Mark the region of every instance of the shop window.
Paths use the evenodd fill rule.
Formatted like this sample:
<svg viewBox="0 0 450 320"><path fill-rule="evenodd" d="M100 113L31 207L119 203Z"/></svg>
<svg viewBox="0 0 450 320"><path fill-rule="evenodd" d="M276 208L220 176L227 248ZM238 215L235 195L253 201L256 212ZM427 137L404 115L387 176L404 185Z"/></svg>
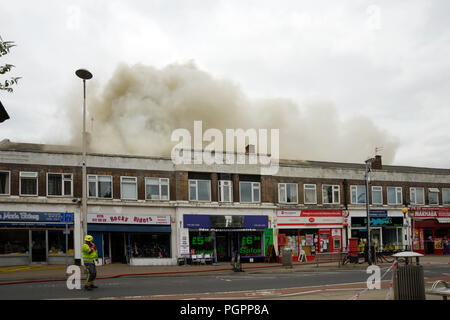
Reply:
<svg viewBox="0 0 450 320"><path fill-rule="evenodd" d="M170 233L130 233L131 242L132 256L140 258L170 258Z"/></svg>
<svg viewBox="0 0 450 320"><path fill-rule="evenodd" d="M450 188L443 188L442 191L442 197L443 205L450 205Z"/></svg>
<svg viewBox="0 0 450 320"><path fill-rule="evenodd" d="M169 200L169 179L167 178L145 178L146 192L146 199L149 200Z"/></svg>
<svg viewBox="0 0 450 320"><path fill-rule="evenodd" d="M381 205L383 204L382 187L380 186L372 186L372 204L377 204Z"/></svg>
<svg viewBox="0 0 450 320"><path fill-rule="evenodd" d="M410 189L410 203L413 204L417 205L418 204L424 204L424 188L421 188L413 187L411 188Z"/></svg>
<svg viewBox="0 0 450 320"><path fill-rule="evenodd" d="M324 184L323 186L322 184L322 196L323 204L338 204L340 203L340 199L339 194L340 194L339 185L328 185Z"/></svg>
<svg viewBox="0 0 450 320"><path fill-rule="evenodd" d="M365 204L366 202L366 193L365 186L363 185L352 185L351 188L351 203L354 204Z"/></svg>
<svg viewBox="0 0 450 320"><path fill-rule="evenodd" d="M437 188L428 188L428 196L429 204L432 205L438 205L439 203L439 198L438 200L439 193L439 189Z"/></svg>
<svg viewBox="0 0 450 320"><path fill-rule="evenodd" d="M8 171L0 171L0 195L9 195L10 193L10 172Z"/></svg>
<svg viewBox="0 0 450 320"><path fill-rule="evenodd" d="M317 202L316 184L304 184L304 203L307 204L316 204Z"/></svg>
<svg viewBox="0 0 450 320"><path fill-rule="evenodd" d="M278 188L279 202L282 203L298 203L298 185L294 183L280 183L279 185L278 183Z"/></svg>
<svg viewBox="0 0 450 320"><path fill-rule="evenodd" d="M72 182L73 184L72 174L63 174L47 173L47 196L72 196Z"/></svg>
<svg viewBox="0 0 450 320"><path fill-rule="evenodd" d="M387 196L388 204L395 205L403 204L402 203L402 188L400 187L387 187Z"/></svg>
<svg viewBox="0 0 450 320"><path fill-rule="evenodd" d="M128 200L136 200L137 198L137 178L135 177L120 177L121 181L121 199Z"/></svg>
<svg viewBox="0 0 450 320"><path fill-rule="evenodd" d="M0 254L29 254L29 230L22 230L18 229L12 230L2 229L0 232Z"/></svg>
<svg viewBox="0 0 450 320"><path fill-rule="evenodd" d="M211 201L210 184L210 180L189 180L189 200L192 201Z"/></svg>
<svg viewBox="0 0 450 320"><path fill-rule="evenodd" d="M189 232L189 240L191 253L196 255L201 254L208 254L213 255L214 253L214 239L211 232L207 231L205 231L191 232L193 231Z"/></svg>
<svg viewBox="0 0 450 320"><path fill-rule="evenodd" d="M88 175L88 196L94 198L107 198L111 199L112 197L112 176L90 175Z"/></svg>
<svg viewBox="0 0 450 320"><path fill-rule="evenodd" d="M232 181L222 180L220 180L219 183L219 202L232 202Z"/></svg>
<svg viewBox="0 0 450 320"><path fill-rule="evenodd" d="M20 195L31 196L37 196L38 194L38 176L37 172L20 172L19 176L20 184Z"/></svg>
<svg viewBox="0 0 450 320"><path fill-rule="evenodd" d="M241 257L262 256L263 256L262 240L263 240L261 236L262 232L241 232L239 233L240 237L240 253Z"/></svg>
<svg viewBox="0 0 450 320"><path fill-rule="evenodd" d="M260 202L260 183L258 182L240 182L240 202L250 202L254 203L256 202Z"/></svg>
<svg viewBox="0 0 450 320"><path fill-rule="evenodd" d="M66 238L65 229L63 230L48 230L48 245L49 255L66 255ZM67 255L74 255L74 247L73 230L68 229L67 244L68 250Z"/></svg>

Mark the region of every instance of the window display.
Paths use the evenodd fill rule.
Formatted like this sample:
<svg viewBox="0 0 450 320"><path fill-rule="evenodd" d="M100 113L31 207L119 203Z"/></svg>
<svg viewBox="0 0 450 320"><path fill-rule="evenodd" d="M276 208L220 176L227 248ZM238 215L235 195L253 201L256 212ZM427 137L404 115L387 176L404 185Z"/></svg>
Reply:
<svg viewBox="0 0 450 320"><path fill-rule="evenodd" d="M190 232L189 235L190 248L192 253L195 254L209 254L213 255L214 251L214 240L210 231L199 231L197 232Z"/></svg>
<svg viewBox="0 0 450 320"><path fill-rule="evenodd" d="M170 234L166 234L144 233L131 233L131 243L132 253L133 257L146 258L170 258Z"/></svg>
<svg viewBox="0 0 450 320"><path fill-rule="evenodd" d="M8 230L2 229L0 232L0 254L29 254L29 230L22 230L18 229Z"/></svg>
<svg viewBox="0 0 450 320"><path fill-rule="evenodd" d="M262 256L263 255L262 248L262 243L261 232L241 232L239 233L240 237L240 253L242 257L258 256Z"/></svg>
<svg viewBox="0 0 450 320"><path fill-rule="evenodd" d="M61 255L66 254L66 237L65 230L48 230L48 255ZM67 254L72 255L74 254L74 247L73 230L68 229L68 250Z"/></svg>

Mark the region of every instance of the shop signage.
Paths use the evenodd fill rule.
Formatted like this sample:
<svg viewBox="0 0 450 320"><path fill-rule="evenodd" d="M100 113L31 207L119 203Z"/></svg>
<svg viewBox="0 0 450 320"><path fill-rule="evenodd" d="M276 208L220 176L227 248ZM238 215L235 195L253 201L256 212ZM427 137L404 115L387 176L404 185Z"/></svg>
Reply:
<svg viewBox="0 0 450 320"><path fill-rule="evenodd" d="M304 217L342 217L342 210L301 210L301 216Z"/></svg>
<svg viewBox="0 0 450 320"><path fill-rule="evenodd" d="M387 210L370 210L369 212L369 216L371 217L378 218L386 218L388 215Z"/></svg>
<svg viewBox="0 0 450 320"><path fill-rule="evenodd" d="M291 210L277 210L277 216L282 217L288 217L297 216L301 216L301 211L299 210L295 211Z"/></svg>
<svg viewBox="0 0 450 320"><path fill-rule="evenodd" d="M425 217L423 218L429 217L433 218L446 217L450 217L450 208L446 208L426 207L419 207L415 208L411 208L410 210L413 214L414 217L419 217L417 218Z"/></svg>
<svg viewBox="0 0 450 320"><path fill-rule="evenodd" d="M73 213L47 212L18 212L4 211L0 211L0 223L4 224L11 223L21 223L30 224L36 223L40 224L53 223L62 223L73 224Z"/></svg>
<svg viewBox="0 0 450 320"><path fill-rule="evenodd" d="M277 225L280 226L311 225L316 225L320 226L327 225L342 225L344 220L343 217L325 217L319 216L321 217L283 217L285 218L279 217L278 220Z"/></svg>
<svg viewBox="0 0 450 320"><path fill-rule="evenodd" d="M190 255L189 240L189 230L187 229L179 229L179 256L188 256Z"/></svg>
<svg viewBox="0 0 450 320"><path fill-rule="evenodd" d="M203 215L187 214L183 216L183 222L184 228L197 229L229 228L261 229L268 228L268 216L237 216L207 215Z"/></svg>
<svg viewBox="0 0 450 320"><path fill-rule="evenodd" d="M124 224L147 225L170 225L170 216L143 216L128 214L87 214L87 223L95 223L99 224L103 223L108 224Z"/></svg>
<svg viewBox="0 0 450 320"><path fill-rule="evenodd" d="M399 227L403 226L403 217L390 217L380 218L370 217L370 223L371 227L375 227L392 226ZM365 217L352 217L351 220L351 227L354 228L367 228L367 218Z"/></svg>

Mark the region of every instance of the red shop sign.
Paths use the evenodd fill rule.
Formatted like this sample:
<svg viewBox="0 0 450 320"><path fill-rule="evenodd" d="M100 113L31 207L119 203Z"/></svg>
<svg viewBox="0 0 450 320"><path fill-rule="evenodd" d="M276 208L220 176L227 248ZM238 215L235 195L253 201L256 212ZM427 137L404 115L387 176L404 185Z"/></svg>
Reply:
<svg viewBox="0 0 450 320"><path fill-rule="evenodd" d="M301 216L304 217L342 217L342 210L301 210Z"/></svg>

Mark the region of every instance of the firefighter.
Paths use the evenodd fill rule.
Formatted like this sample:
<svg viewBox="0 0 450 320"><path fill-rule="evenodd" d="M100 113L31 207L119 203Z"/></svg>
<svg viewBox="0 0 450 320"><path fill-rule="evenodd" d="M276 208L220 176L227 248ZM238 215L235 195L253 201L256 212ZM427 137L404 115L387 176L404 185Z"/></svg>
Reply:
<svg viewBox="0 0 450 320"><path fill-rule="evenodd" d="M86 235L84 239L86 241L82 246L82 255L84 263L87 276L86 278L85 289L87 290L91 290L98 287L94 285L94 281L96 277L96 269L95 262L98 261L98 254L97 249L93 241L93 237L90 235Z"/></svg>

